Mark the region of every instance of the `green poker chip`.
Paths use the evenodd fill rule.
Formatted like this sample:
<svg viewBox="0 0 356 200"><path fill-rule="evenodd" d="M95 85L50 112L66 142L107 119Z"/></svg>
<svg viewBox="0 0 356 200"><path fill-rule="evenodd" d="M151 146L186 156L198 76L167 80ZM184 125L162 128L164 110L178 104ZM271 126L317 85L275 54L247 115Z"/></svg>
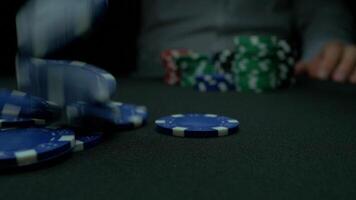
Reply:
<svg viewBox="0 0 356 200"><path fill-rule="evenodd" d="M292 50L290 46L286 41L274 36L265 35L261 36L255 35L242 35L234 38L235 50L236 55L232 65L232 71L234 78L236 90L240 92L260 92L269 91L281 88L292 83L293 67L295 63Z"/></svg>
<svg viewBox="0 0 356 200"><path fill-rule="evenodd" d="M208 56L196 53L192 53L179 58L177 58L176 62L181 74L181 76L180 85L184 87L191 87L195 85L195 80L197 76L203 75L207 75L215 73L215 69Z"/></svg>
<svg viewBox="0 0 356 200"><path fill-rule="evenodd" d="M230 76L233 80L231 84L234 84L237 91L242 92L259 92L272 91L281 88L288 87L294 83L293 74L293 68L295 64L295 57L294 52L288 42L274 35L238 35L233 39L234 49L226 49L216 53L210 58L209 56L191 51L185 54L173 57L178 70L180 86L185 87L189 87L196 86L196 77L207 75L221 74Z"/></svg>

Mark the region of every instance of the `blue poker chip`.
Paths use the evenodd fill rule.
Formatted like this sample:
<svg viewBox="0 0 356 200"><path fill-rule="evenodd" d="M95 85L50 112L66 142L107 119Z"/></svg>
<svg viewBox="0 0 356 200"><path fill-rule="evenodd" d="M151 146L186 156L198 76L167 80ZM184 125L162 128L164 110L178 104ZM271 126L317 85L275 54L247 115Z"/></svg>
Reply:
<svg viewBox="0 0 356 200"><path fill-rule="evenodd" d="M109 101L116 91L116 80L113 75L100 68L83 62L77 61L53 60L49 60L29 57L18 54L16 62L17 80L19 89L29 94L43 98L55 103L61 107L65 107L66 105L80 101L93 103L98 102L105 102Z"/></svg>
<svg viewBox="0 0 356 200"><path fill-rule="evenodd" d="M31 118L46 119L47 121L52 120L58 119L60 115L61 111L59 107L52 102L47 101L39 97L32 96L23 92L15 90L1 89L0 92L0 116L10 116L16 118Z"/></svg>
<svg viewBox="0 0 356 200"><path fill-rule="evenodd" d="M235 89L235 85L231 74L213 74L209 75L200 75L196 77L196 81L195 86L198 91L203 92L217 92L217 91L221 92L234 91Z"/></svg>
<svg viewBox="0 0 356 200"><path fill-rule="evenodd" d="M41 163L52 160L71 152L74 146L75 137L73 131L66 129L58 129L36 128L25 128L23 129L14 129L0 130L0 168L7 169L5 168L21 167L33 165Z"/></svg>
<svg viewBox="0 0 356 200"><path fill-rule="evenodd" d="M121 114L121 119L120 119L118 124L123 128L137 128L142 126L146 124L147 123L148 115L147 108L144 106L140 106L132 104L129 104L117 102L113 102L113 106L117 106L120 110Z"/></svg>
<svg viewBox="0 0 356 200"><path fill-rule="evenodd" d="M73 150L75 152L77 152L92 148L100 143L102 139L103 135L104 134L99 132L97 133L92 134L88 135L84 135L78 134L75 136L75 146Z"/></svg>
<svg viewBox="0 0 356 200"><path fill-rule="evenodd" d="M142 106L138 106L133 104L129 104L118 102L111 102L104 104L93 104L81 102L76 103L66 107L66 114L68 122L71 125L83 128L88 128L102 131L108 129L113 130L132 129L140 127L146 124L148 116L146 107Z"/></svg>
<svg viewBox="0 0 356 200"><path fill-rule="evenodd" d="M40 127L48 125L45 119L25 118L15 118L11 116L1 116L0 119L0 129L13 128L19 128L36 127Z"/></svg>
<svg viewBox="0 0 356 200"><path fill-rule="evenodd" d="M155 121L156 126L156 130L161 133L179 137L217 137L229 135L236 133L238 130L240 125L239 121L228 117L211 114L198 114L191 113L187 114L178 114L167 116L160 118Z"/></svg>

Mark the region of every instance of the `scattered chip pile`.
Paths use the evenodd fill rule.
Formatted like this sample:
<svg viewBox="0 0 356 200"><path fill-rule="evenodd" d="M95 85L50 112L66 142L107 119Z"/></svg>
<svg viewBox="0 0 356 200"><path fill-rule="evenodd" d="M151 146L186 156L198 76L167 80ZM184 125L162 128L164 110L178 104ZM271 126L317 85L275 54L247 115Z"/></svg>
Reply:
<svg viewBox="0 0 356 200"><path fill-rule="evenodd" d="M49 86L42 87L39 85L26 83L26 81L20 81L31 94L21 91L4 89L0 90L0 169L12 169L33 167L57 160L71 153L80 151L94 147L101 142L103 137L108 133L139 128L146 124L148 116L147 110L145 106L140 106L108 100L97 102L93 102L93 96L88 96L85 90L83 94L71 95L74 92L80 92L80 87L85 87L85 85L80 85L76 82L71 82L63 80L63 85L67 87L60 87L63 91L56 93L58 98L64 100L65 104L60 104L38 96L30 95L33 93L47 96ZM88 69L86 64L82 63L61 61L59 65L49 65L46 60L41 60L41 66L20 62L27 65L21 69L28 68L28 70L22 71L22 78L29 76L33 79L47 81L50 86L52 80L47 80L48 75L47 72L54 68L63 75L65 70L70 72L69 68L76 68L79 80L85 82L86 77L104 76L103 82L107 81L104 85L112 85L112 87L108 87L101 85L92 87L100 87L104 89L116 91L116 84L113 85L111 75L107 75L100 69L95 69L91 65ZM41 73L36 73L36 76L28 74L36 70ZM48 69L42 71L40 67ZM63 76L63 78L67 78L71 76ZM71 98L64 98L69 95ZM49 61L49 63L54 63L54 61ZM106 90L106 94L111 93ZM79 72L83 69L83 73Z"/></svg>
<svg viewBox="0 0 356 200"><path fill-rule="evenodd" d="M161 55L163 65L165 69L165 82L170 85L194 86L200 91L221 91L256 92L256 93L274 90L290 86L293 82L293 67L295 63L294 53L291 47L286 41L274 36L244 36L235 36L234 43L235 48L232 50L223 50L215 54L210 58L206 55L200 54L196 52L184 50L165 50ZM167 60L169 60L169 66Z"/></svg>
<svg viewBox="0 0 356 200"><path fill-rule="evenodd" d="M146 107L112 101L113 97L117 91L117 83L115 77L101 68L79 61L42 59L47 55L58 49L88 31L93 24L100 18L107 8L107 0L95 0L82 2L86 6L70 6L70 2L78 3L73 1L67 1L68 6L56 6L58 2L42 0L30 2L20 9L16 18L18 41L18 54L16 58L16 74L18 90L0 90L0 169L21 169L51 162L75 152L91 148L98 144L107 133L142 127L147 122L147 112ZM50 20L37 20L38 16L33 14L49 10L56 12ZM53 21L60 22L61 26L51 26ZM71 9L67 12L60 12L64 10Z"/></svg>

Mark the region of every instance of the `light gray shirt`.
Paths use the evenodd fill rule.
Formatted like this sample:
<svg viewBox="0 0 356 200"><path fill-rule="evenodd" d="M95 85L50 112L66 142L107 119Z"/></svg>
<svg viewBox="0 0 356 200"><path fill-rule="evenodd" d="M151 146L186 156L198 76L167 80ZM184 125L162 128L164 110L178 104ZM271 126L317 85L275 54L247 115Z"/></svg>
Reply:
<svg viewBox="0 0 356 200"><path fill-rule="evenodd" d="M308 59L315 55L327 41L336 39L346 42L351 42L352 28L352 17L340 0L142 0L142 25L138 43L138 59L139 66L137 75L152 76L159 76L163 75L163 69L160 65L159 55L162 50L173 48L186 48L208 54L227 48L233 48L233 37L239 34L274 34L286 39L300 37L302 52L302 59ZM19 12L17 16L17 30L19 49L31 55L41 57L71 41L89 30L93 20L97 16L103 11L107 4L107 0L31 0Z"/></svg>
<svg viewBox="0 0 356 200"><path fill-rule="evenodd" d="M289 39L296 36L300 38L302 50L302 59L307 59L315 55L327 41L335 39L347 42L351 42L352 19L351 15L341 2L337 0L217 0L142 0L142 28L138 44L139 54L139 70L138 74L150 75L154 76L163 74L163 68L159 66L159 54L162 50L170 48L188 48L200 52L211 54L217 51L228 48L233 48L233 37L239 34L274 34L286 39Z"/></svg>

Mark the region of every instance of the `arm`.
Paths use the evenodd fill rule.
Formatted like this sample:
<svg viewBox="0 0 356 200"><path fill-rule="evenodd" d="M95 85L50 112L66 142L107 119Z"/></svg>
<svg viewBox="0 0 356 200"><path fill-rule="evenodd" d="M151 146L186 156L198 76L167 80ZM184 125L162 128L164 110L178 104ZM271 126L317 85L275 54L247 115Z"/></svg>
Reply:
<svg viewBox="0 0 356 200"><path fill-rule="evenodd" d="M303 45L302 46L302 59L298 64L295 71L298 73L306 72L312 77L320 79L326 79L330 78L336 81L342 82L347 80L356 83L356 47L352 43L352 17L349 11L341 1L335 0L321 0L311 1L304 0L300 1L296 1L296 11L297 25L301 33Z"/></svg>

